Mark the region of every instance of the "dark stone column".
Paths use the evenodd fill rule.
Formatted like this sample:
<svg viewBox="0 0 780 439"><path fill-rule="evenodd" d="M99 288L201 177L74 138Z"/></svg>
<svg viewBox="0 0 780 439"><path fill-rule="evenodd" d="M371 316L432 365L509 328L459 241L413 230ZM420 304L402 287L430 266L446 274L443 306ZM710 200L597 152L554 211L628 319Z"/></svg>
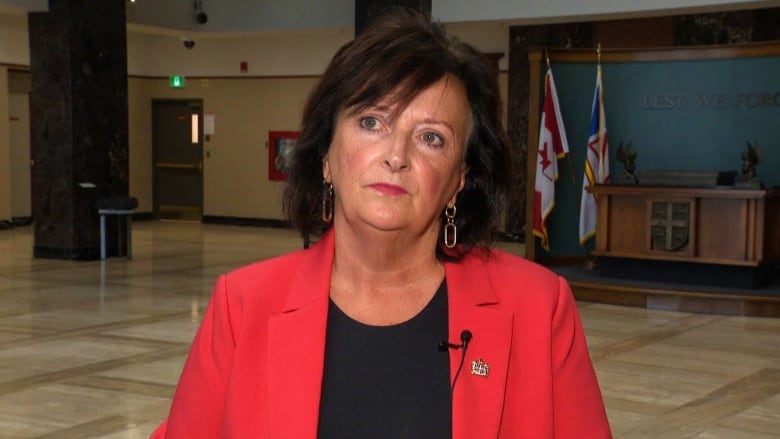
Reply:
<svg viewBox="0 0 780 439"><path fill-rule="evenodd" d="M763 9L754 11L754 20L753 41L773 41L780 40L780 8L773 8L769 9Z"/></svg>
<svg viewBox="0 0 780 439"><path fill-rule="evenodd" d="M432 0L355 0L355 35L359 34L370 22L370 21L388 11L398 7L405 7L411 9L415 9L427 14L431 14Z"/></svg>
<svg viewBox="0 0 780 439"><path fill-rule="evenodd" d="M675 24L675 44L680 46L691 45L730 44L733 43L748 42L752 40L752 29L753 15L751 11L739 11L737 12L729 12L687 15L676 17Z"/></svg>
<svg viewBox="0 0 780 439"><path fill-rule="evenodd" d="M751 10L677 16L675 20L675 44L680 46L695 45L729 44L776 40L780 39L780 8Z"/></svg>
<svg viewBox="0 0 780 439"><path fill-rule="evenodd" d="M34 228L34 257L73 259L95 259L99 257L99 220L95 204L99 197L128 195L128 128L125 0L50 0L49 13L30 13L28 22L31 65L31 121L32 185ZM116 229L109 231L109 254L115 254L118 247L127 248L124 242L118 242Z"/></svg>
<svg viewBox="0 0 780 439"><path fill-rule="evenodd" d="M513 147L513 163L516 173L515 192L511 195L505 228L505 232L520 238L524 237L522 230L525 224L526 185L530 183L526 171L528 143L537 141L528 139L529 84L530 78L529 50L537 48L592 48L592 23L577 23L573 24L563 24L532 26L510 26L509 45L509 65L507 115L507 132Z"/></svg>

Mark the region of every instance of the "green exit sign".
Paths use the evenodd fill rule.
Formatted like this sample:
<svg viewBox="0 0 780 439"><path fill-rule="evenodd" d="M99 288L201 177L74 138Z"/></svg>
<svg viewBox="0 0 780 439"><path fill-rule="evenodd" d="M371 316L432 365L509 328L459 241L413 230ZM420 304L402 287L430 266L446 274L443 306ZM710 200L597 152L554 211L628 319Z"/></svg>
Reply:
<svg viewBox="0 0 780 439"><path fill-rule="evenodd" d="M169 77L169 84L171 88L181 88L185 86L185 76L173 75Z"/></svg>

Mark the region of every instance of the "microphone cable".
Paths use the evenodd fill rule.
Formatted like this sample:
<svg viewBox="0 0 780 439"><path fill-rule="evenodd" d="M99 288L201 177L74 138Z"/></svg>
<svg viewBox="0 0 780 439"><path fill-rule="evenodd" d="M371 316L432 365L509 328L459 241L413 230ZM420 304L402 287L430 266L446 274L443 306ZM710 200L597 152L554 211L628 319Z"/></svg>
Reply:
<svg viewBox="0 0 780 439"><path fill-rule="evenodd" d="M462 349L460 361L451 385L451 394L454 394L454 388L463 366L465 359L469 343L472 338L472 333L468 330L463 330L460 335L461 343L460 345L455 344L444 341L440 342L439 346L439 350L443 352L449 349Z"/></svg>

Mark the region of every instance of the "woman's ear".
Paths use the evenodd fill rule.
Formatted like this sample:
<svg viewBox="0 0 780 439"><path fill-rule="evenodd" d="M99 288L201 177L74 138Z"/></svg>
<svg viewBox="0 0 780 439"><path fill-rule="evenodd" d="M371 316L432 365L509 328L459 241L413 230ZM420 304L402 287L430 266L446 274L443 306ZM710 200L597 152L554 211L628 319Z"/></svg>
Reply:
<svg viewBox="0 0 780 439"><path fill-rule="evenodd" d="M462 191L465 186L467 171L469 170L465 166L460 175L460 178L457 190L455 192L447 205L450 208L454 207L457 199L458 194Z"/></svg>
<svg viewBox="0 0 780 439"><path fill-rule="evenodd" d="M466 181L466 178L469 170L468 166L464 163L462 167L460 175L460 179L457 191L456 190L456 195L464 189Z"/></svg>
<svg viewBox="0 0 780 439"><path fill-rule="evenodd" d="M323 159L322 163L323 181L328 182L330 182L331 178L330 170L329 167L328 156L326 155Z"/></svg>

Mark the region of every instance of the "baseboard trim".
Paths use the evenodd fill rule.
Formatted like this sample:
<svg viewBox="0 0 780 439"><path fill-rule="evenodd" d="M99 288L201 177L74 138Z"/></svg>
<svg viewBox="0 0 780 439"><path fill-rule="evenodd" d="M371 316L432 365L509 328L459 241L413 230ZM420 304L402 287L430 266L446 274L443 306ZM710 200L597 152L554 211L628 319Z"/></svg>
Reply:
<svg viewBox="0 0 780 439"><path fill-rule="evenodd" d="M32 217L30 216L23 216L21 217L12 217L11 221L14 226L27 226L31 224L32 224Z"/></svg>
<svg viewBox="0 0 780 439"><path fill-rule="evenodd" d="M204 215L202 218L202 222L206 224L236 225L243 226L263 227L280 228L291 228L290 224L286 221L278 219L256 218L222 216Z"/></svg>
<svg viewBox="0 0 780 439"><path fill-rule="evenodd" d="M81 248L54 248L38 246L34 246L33 251L33 258L50 259L56 259L82 261L97 260L100 258L100 246Z"/></svg>
<svg viewBox="0 0 780 439"><path fill-rule="evenodd" d="M30 226L33 222L33 218L30 216L22 216L18 217L11 217L10 224L15 227L24 226ZM154 216L152 212L135 212L132 216L133 221L142 221L155 220Z"/></svg>
<svg viewBox="0 0 780 439"><path fill-rule="evenodd" d="M537 256L535 262L545 266L579 266L583 267L589 265L589 259L585 256L549 256L541 257Z"/></svg>
<svg viewBox="0 0 780 439"><path fill-rule="evenodd" d="M155 219L153 212L134 212L132 215L132 220L135 221L150 221Z"/></svg>
<svg viewBox="0 0 780 439"><path fill-rule="evenodd" d="M659 287L641 286L621 286L610 283L569 280L575 299L583 301L670 311L743 316L766 317L780 317L780 297L772 296L715 293L696 291L677 290Z"/></svg>

